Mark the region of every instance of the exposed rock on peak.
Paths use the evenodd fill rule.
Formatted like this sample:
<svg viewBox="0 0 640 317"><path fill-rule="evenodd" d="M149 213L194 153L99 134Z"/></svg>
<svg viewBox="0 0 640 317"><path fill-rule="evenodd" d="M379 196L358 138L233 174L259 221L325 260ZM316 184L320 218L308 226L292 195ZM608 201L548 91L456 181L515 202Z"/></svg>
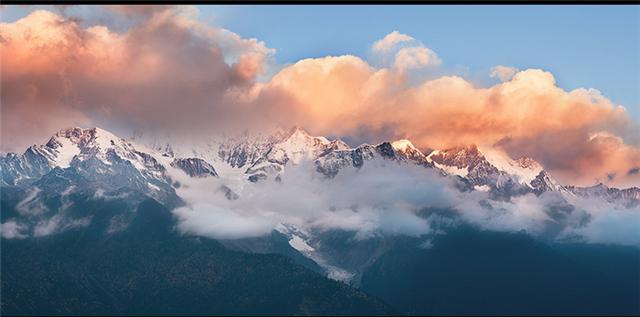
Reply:
<svg viewBox="0 0 640 317"><path fill-rule="evenodd" d="M169 164L174 167L179 168L192 177L207 177L211 176L216 177L218 176L213 166L201 159L197 158L187 158L185 159L176 159Z"/></svg>

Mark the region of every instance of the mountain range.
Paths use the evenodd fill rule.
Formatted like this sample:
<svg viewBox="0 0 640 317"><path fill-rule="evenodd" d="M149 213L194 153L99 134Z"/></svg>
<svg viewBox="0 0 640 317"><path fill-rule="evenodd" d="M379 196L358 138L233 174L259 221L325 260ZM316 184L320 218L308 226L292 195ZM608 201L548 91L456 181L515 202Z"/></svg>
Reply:
<svg viewBox="0 0 640 317"><path fill-rule="evenodd" d="M612 267L594 266L588 252L579 253L575 248L593 248L578 240L579 246L558 248L556 242L507 233L490 233L476 226L450 225L458 220L454 209L431 206L416 211L419 217L440 220L430 226L452 234L429 236L377 235L364 239L355 237L349 230L325 229L283 219L268 235L218 239L176 229L174 210L194 203L180 193L197 181L216 180L212 193L220 193L230 203L241 202L263 184L279 184L294 168L308 168L313 177L329 184L344 173L355 178L364 166L430 171L460 194L482 195L489 206L526 197L553 197L554 207L547 222L561 223L579 213L576 201L596 201L625 211L640 207L640 187L620 189L598 184L587 188L558 182L539 162L527 157L513 159L498 148L471 145L445 149L421 150L405 139L350 147L346 142L311 135L299 127L263 133L208 136L191 140L172 140L151 135L125 139L101 128L73 128L59 130L46 144L29 146L23 154L9 153L0 157L2 180L2 314L74 313L99 314L103 313L142 314L150 313L231 314L305 314L470 313L434 294L432 289L419 292L420 283L394 284L393 279L410 280L418 275L444 288L442 294L454 295L437 276L426 275L417 264L436 269L441 265L424 257L450 262L457 256L439 248L447 244L464 249L460 236L475 240L478 248L500 260L514 261L513 254L528 256L515 249L531 250L561 272L572 272L582 283L576 287L567 276L542 275L537 294L544 297L537 309L524 300L500 310L487 304L480 313L575 313L576 301L568 301L561 305L541 294L564 282L563 293L578 287L600 288L601 292L615 288L625 289L612 304L593 299L600 291L580 293L590 311L634 313L640 310L632 298L638 291L638 283L616 277ZM628 279L638 258L638 247L615 246L608 261L623 265ZM477 273L500 275L492 261L485 266L473 266ZM519 260L515 262L531 272L540 269ZM224 305L235 298L242 298L244 305ZM461 295L460 302L475 303L471 295ZM278 284L278 293L258 291ZM432 305L420 293L441 302ZM471 259L477 262L483 255L472 253ZM589 215L583 215L579 222L589 222ZM503 244L501 238L520 242ZM503 288L497 294L509 297ZM282 304L290 296L294 302ZM187 304L183 310L177 299Z"/></svg>
<svg viewBox="0 0 640 317"><path fill-rule="evenodd" d="M100 128L83 129L79 128L64 129L56 133L45 145L32 145L23 154L9 153L0 157L0 167L2 171L2 184L8 186L28 186L38 181L56 168L73 168L82 175L119 186L134 188L151 195L171 196L172 182L165 172L169 168L180 169L192 177L217 177L222 174L232 174L240 181L256 182L269 179L278 180L279 175L285 172L287 165L297 165L304 161L312 161L317 171L330 179L346 167L358 168L370 161L378 159L391 161L401 164L412 164L437 170L445 177L456 177L463 185L463 190L487 191L495 198L507 198L528 193L556 192L567 198L574 196L600 198L609 202L631 207L639 205L640 199L640 188L634 187L623 189L611 188L601 183L590 187L562 185L535 160L525 157L514 160L501 151L493 148L479 148L473 145L431 151L425 155L408 140L399 140L371 145L365 144L352 148L343 141L311 136L301 128L295 127L287 132L280 130L273 134L245 135L234 138L212 138L201 144L185 144L177 145L155 141L137 144L134 140L126 140ZM126 175L127 179L112 178L115 174Z"/></svg>

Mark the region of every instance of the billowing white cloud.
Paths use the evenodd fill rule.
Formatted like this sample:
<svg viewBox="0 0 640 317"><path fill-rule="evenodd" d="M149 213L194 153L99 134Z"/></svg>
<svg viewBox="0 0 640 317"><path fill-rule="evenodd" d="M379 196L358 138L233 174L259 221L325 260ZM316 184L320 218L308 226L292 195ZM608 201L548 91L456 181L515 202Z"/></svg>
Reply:
<svg viewBox="0 0 640 317"><path fill-rule="evenodd" d="M326 179L314 171L313 165L307 164L288 166L280 182L268 182L250 183L235 189L240 197L236 200L228 200L222 192L217 190L227 182L224 178L188 179L183 176L175 175L183 186L176 190L189 204L173 211L178 220L178 229L183 232L217 238L232 238L261 236L271 231L279 224L289 224L321 231L338 229L352 231L360 238L367 238L379 234L419 236L430 231L429 223L415 214L423 207L431 206L448 207L451 194L445 180L437 176L434 171L417 167L401 166L380 162L380 164L370 164L360 169L346 169L332 179Z"/></svg>
<svg viewBox="0 0 640 317"><path fill-rule="evenodd" d="M403 48L398 51L395 56L394 67L400 70L404 70L440 65L442 62L434 52L428 48L420 46L415 47L409 47Z"/></svg>
<svg viewBox="0 0 640 317"><path fill-rule="evenodd" d="M581 226L567 227L562 233L561 238L576 239L590 243L619 244L640 246L640 206L629 208L622 208L597 198L587 198L585 199L577 198L571 201L578 209L584 212L588 215L588 220Z"/></svg>
<svg viewBox="0 0 640 317"><path fill-rule="evenodd" d="M124 30L117 30L101 24L85 25L78 19L43 10L37 10L13 23L0 23L0 56L2 60L1 85L2 118L1 150L22 151L25 145L41 142L61 128L72 126L99 126L128 133L133 129L159 126L176 130L186 126L205 128L224 124L229 116L244 116L234 97L247 94L258 76L264 73L272 61L275 51L256 39L245 39L230 31L200 22L197 18L198 9L187 6L116 6L91 8L119 20L123 17L132 23Z"/></svg>
<svg viewBox="0 0 640 317"><path fill-rule="evenodd" d="M396 70L402 72L412 69L416 69L431 66L436 66L442 64L441 60L434 51L424 45L423 43L408 35L393 31L373 44L372 49L374 56L381 59L384 66L392 67Z"/></svg>
<svg viewBox="0 0 640 317"><path fill-rule="evenodd" d="M485 88L477 87L471 82L458 76L445 76L412 84L408 82L406 74L392 67L375 67L355 56L331 56L300 61L283 69L257 90L257 100L268 102L262 98L268 95L270 103L287 105L286 116L279 117L284 121L302 126L317 135L340 135L362 142L407 138L422 149L439 149L471 144L504 147L513 158L529 157L538 161L563 184L590 186L600 180L610 185L626 187L640 184L640 174L627 172L639 166L640 156L638 127L630 117L624 107L613 103L595 90L581 88L570 91L558 87L553 74L539 69L529 69L517 72L511 80ZM615 178L610 179L606 176L614 174Z"/></svg>
<svg viewBox="0 0 640 317"><path fill-rule="evenodd" d="M377 41L373 44L372 49L374 52L387 53L393 48L400 43L412 41L415 39L408 35L401 33L397 31L393 31L385 36L385 37Z"/></svg>
<svg viewBox="0 0 640 317"><path fill-rule="evenodd" d="M184 234L199 235L219 239L231 239L264 236L282 224L292 225L312 231L343 230L353 232L358 240L383 235L403 235L415 237L434 234L434 222L442 222L439 217L424 217L417 214L426 208L444 208L459 216L458 220L450 221L449 226L463 221L487 230L510 232L525 232L544 239L640 245L640 232L634 229L640 220L640 209L623 207L601 202L595 203L577 197L568 202L556 193L548 193L538 196L531 194L515 197L507 201L490 200L490 193L478 191L460 192L455 186L452 178L444 178L431 169L387 161L368 161L361 169L345 168L330 180L315 171L312 164L288 165L280 182L268 181L241 185L232 178L191 179L184 175L173 175L182 185L176 192L189 203L172 211L177 217L177 228ZM240 195L237 200L228 200L219 188L227 185ZM606 235L619 225L621 229L614 234Z"/></svg>
<svg viewBox="0 0 640 317"><path fill-rule="evenodd" d="M456 207L460 212L463 219L482 228L491 230L512 232L525 231L535 235L539 235L543 233L546 226L546 222L553 221L546 212L548 203L541 197L538 197L532 194L516 197L509 201L490 201L486 193L476 192L475 193L463 194L460 198Z"/></svg>

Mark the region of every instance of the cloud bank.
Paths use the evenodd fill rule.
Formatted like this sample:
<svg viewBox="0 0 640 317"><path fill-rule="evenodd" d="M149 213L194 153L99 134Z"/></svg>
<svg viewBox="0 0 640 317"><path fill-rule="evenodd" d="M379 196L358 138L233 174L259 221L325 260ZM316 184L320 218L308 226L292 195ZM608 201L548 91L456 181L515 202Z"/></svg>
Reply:
<svg viewBox="0 0 640 317"><path fill-rule="evenodd" d="M529 156L539 161L564 184L590 185L600 181L615 186L625 187L640 184L640 174L634 172L640 165L640 131L623 107L614 104L595 89L578 89L566 91L559 87L551 73L535 69L517 70L499 66L491 73L503 82L487 88L477 87L459 76L445 76L413 82L407 79L412 71L430 72L430 68L442 66L443 60L433 51L409 35L394 31L372 45L372 52L383 60L375 66L357 56L331 56L302 60L286 66L266 81L258 82L256 78L270 68L275 51L259 40L242 38L233 32L198 21L196 9L189 7L107 7L104 14L130 22L125 30L98 24L83 26L77 19L46 11L35 11L23 19L0 25L2 69L2 150L22 150L26 144L41 142L61 127L73 125L98 125L117 131L158 128L169 130L209 131L272 125L301 125L314 134L339 136L356 143L406 137L422 148L441 148L475 143L501 146L514 157Z"/></svg>
<svg viewBox="0 0 640 317"><path fill-rule="evenodd" d="M233 189L240 197L230 201L219 187L229 185L234 180L222 178L192 179L180 171L174 171L171 177L183 184L176 191L188 204L172 211L177 219L176 229L183 234L203 236L218 239L233 239L264 236L281 225L291 225L313 232L340 230L352 232L356 239L367 239L378 236L392 236L401 235L424 238L439 233L442 223L451 226L464 222L485 230L509 232L526 232L536 237L553 241L577 241L591 243L606 243L640 246L640 238L637 229L640 224L640 211L639 207L627 208L603 202L576 198L568 202L556 193L546 193L540 196L529 194L502 201L491 200L488 193L476 191L462 193L456 188L454 178L440 176L433 169L381 160L369 161L359 169L345 168L331 180L316 172L311 164L288 165L279 182L248 183ZM447 210L453 218L444 218L431 210Z"/></svg>
<svg viewBox="0 0 640 317"><path fill-rule="evenodd" d="M183 184L176 192L190 204L173 210L178 219L178 228L181 232L221 239L229 239L262 236L272 231L280 224L289 224L321 231L340 229L355 232L357 237L362 239L381 234L419 236L430 231L429 223L417 215L421 207L444 207L449 205L453 189L445 179L437 176L435 171L413 166L403 166L381 162L373 163L358 169L346 169L330 180L317 173L310 163L289 166L279 182L268 182L250 183L232 189L240 195L237 200L228 200L223 191L215 190L233 181L223 178L192 179L185 175L171 175Z"/></svg>
<svg viewBox="0 0 640 317"><path fill-rule="evenodd" d="M196 18L197 11L189 7L154 6L105 7L103 14L126 17L133 24L125 32L116 32L103 25L83 27L79 20L43 10L36 11L13 23L1 23L0 29L2 68L2 145L15 151L26 143L40 142L62 127L77 125L99 125L120 128L165 126L169 129L191 124L202 125L214 115L222 123L224 117L241 115L241 109L235 109L235 104L226 100L230 96L242 94L250 88L256 76L263 71L274 51L255 39L244 39L229 31L200 23Z"/></svg>
<svg viewBox="0 0 640 317"><path fill-rule="evenodd" d="M280 71L262 90L286 92L295 115L292 120L318 134L348 135L363 141L404 138L410 139L421 148L444 148L468 144L503 146L513 157L527 156L538 160L564 183L587 185L599 181L621 186L639 185L640 180L627 172L640 164L640 150L638 146L638 128L622 106L616 106L594 89L578 89L568 92L558 87L552 74L541 70L531 69L516 73L511 80L486 88L477 88L463 78L447 76L423 82L418 85L408 85L402 73L387 68L377 69L354 55L303 60ZM610 180L605 176L612 173L620 176Z"/></svg>
<svg viewBox="0 0 640 317"><path fill-rule="evenodd" d="M305 231L315 233L337 230L351 232L356 240L382 236L407 236L427 239L423 247L428 247L428 238L441 233L443 228L467 223L484 230L508 232L526 232L543 240L615 244L640 246L640 206L629 208L609 203L599 199L563 198L554 191L540 195L528 194L503 201L492 200L489 193L480 191L462 192L458 190L455 177L442 177L436 170L414 165L379 159L368 161L360 168L344 168L331 180L316 171L312 162L303 161L300 165L288 165L280 180L254 183L239 181L233 176L192 178L181 170L169 167L167 171L172 180L180 184L176 192L187 204L171 210L176 220L175 229L182 234L208 237L216 239L239 239L265 236L284 225L292 225ZM72 203L68 196L74 188L70 187L60 194L60 208L40 210L43 200L38 190L28 193L17 209L24 218L7 219L0 227L0 235L6 239L21 239L29 237L43 237L90 225L93 220L91 216L71 218ZM127 228L130 220L126 215L118 215L110 220L107 233L114 234ZM107 195L99 189L92 199L109 200L127 198ZM226 193L228 189L239 195L234 198Z"/></svg>

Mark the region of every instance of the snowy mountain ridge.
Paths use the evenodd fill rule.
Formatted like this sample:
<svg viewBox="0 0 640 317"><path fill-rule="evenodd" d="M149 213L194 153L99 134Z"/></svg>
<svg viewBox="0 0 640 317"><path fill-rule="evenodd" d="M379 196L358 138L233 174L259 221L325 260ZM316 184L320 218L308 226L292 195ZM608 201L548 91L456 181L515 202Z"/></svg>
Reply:
<svg viewBox="0 0 640 317"><path fill-rule="evenodd" d="M345 168L358 168L372 160L385 160L437 169L443 176L458 178L467 184L467 189L492 192L495 197L506 198L531 192L538 194L550 191L568 195L608 197L608 201L624 200L624 205L634 205L638 203L639 188L601 190L561 185L535 160L525 157L515 160L499 149L472 145L434 150L427 154L423 153L408 140L404 139L372 145L364 144L353 148L340 140L330 140L321 136L312 136L298 126L286 131L282 129L263 134L244 134L237 136L216 136L192 142L162 142L157 139L146 140L142 138L129 141L101 128L75 128L59 130L45 145L33 145L22 154L9 153L1 158L2 184L15 185L37 179L55 168L65 169L74 166L80 168L92 161L96 162L94 173L113 173L114 164L126 164L155 189L159 182L171 186L171 177L166 173L167 169L178 169L193 177L205 177L234 176L240 182L256 182L269 179L277 180L289 164L296 165L306 162L312 163L318 172L329 178L333 177Z"/></svg>
<svg viewBox="0 0 640 317"><path fill-rule="evenodd" d="M310 172L329 182L346 169L358 170L368 164L385 167L390 164L436 170L442 177L452 179L461 192L485 192L488 198L495 201L508 201L524 195L542 195L546 193L560 197L569 204L574 197L594 199L629 208L640 206L640 189L636 187L625 189L610 188L602 184L590 187L562 186L537 162L529 158L512 159L499 149L479 147L474 145L433 150L426 154L406 139L352 147L340 140L330 140L321 136L312 136L302 129L296 127L289 130L276 130L271 133L205 137L197 140L162 140L157 138L126 140L100 128L76 128L64 129L52 136L45 145L32 145L21 154L10 153L0 157L0 167L3 188L20 191L17 210L31 210L24 215L35 222L35 227L47 227L38 212L42 203L57 196L63 199L79 191L91 197L106 200L120 198L133 205L132 197L150 197L172 209L185 204L180 194L180 187L209 178L216 181L212 194L221 191L228 202L240 199L245 193L243 189L256 183L279 181L288 168L298 165L313 168ZM321 232L311 232L303 226L283 223L275 229L287 238L290 246L322 267L331 278L347 281L358 281L362 267L342 264L323 242L328 236ZM109 232L120 230L122 226L115 222ZM84 213L70 222L86 221ZM61 211L58 220L70 216Z"/></svg>

